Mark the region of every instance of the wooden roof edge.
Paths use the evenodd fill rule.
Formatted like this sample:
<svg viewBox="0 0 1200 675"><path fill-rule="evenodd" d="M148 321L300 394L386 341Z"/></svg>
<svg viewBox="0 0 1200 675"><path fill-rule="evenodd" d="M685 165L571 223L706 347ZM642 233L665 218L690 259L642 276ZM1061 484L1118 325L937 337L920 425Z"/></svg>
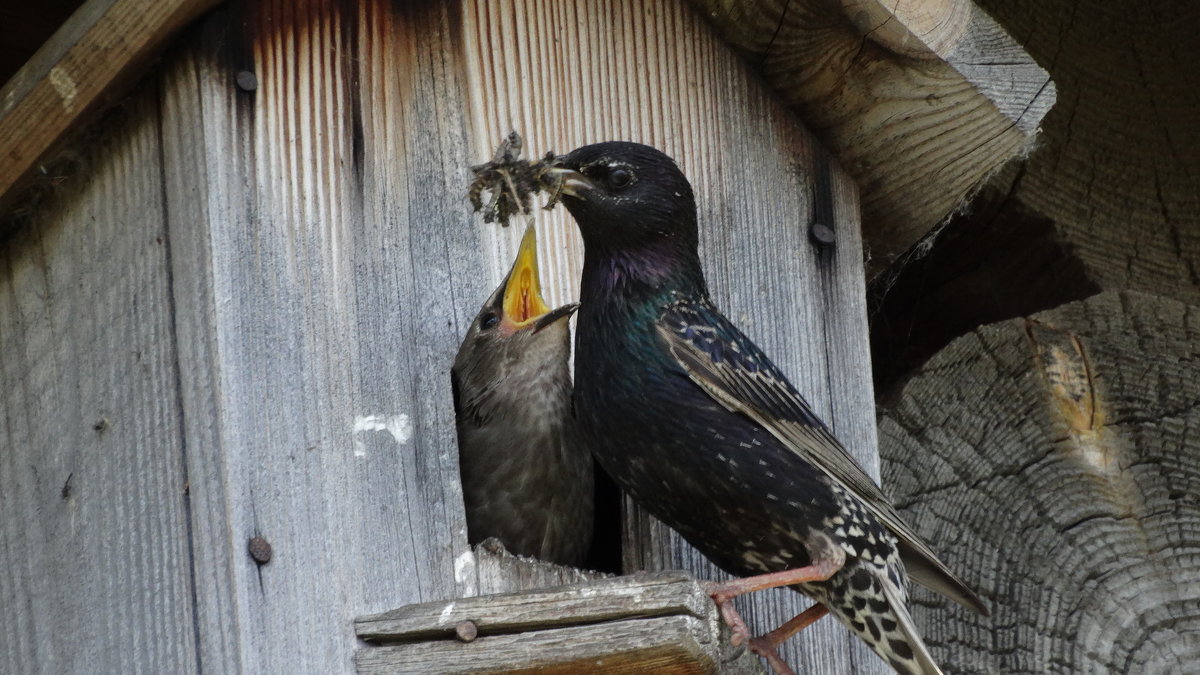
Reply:
<svg viewBox="0 0 1200 675"><path fill-rule="evenodd" d="M132 84L170 36L221 0L87 0L0 90L0 207L10 206L15 197L32 177L38 164L65 140L70 131L88 121L102 106L104 100L112 100L124 86Z"/></svg>
<svg viewBox="0 0 1200 675"><path fill-rule="evenodd" d="M963 205L968 196L1001 165L1028 152L1045 115L1055 101L1055 87L1047 72L998 24L970 0L692 0L725 39L743 52L851 173L862 190L864 238L870 253L869 273L878 273Z"/></svg>

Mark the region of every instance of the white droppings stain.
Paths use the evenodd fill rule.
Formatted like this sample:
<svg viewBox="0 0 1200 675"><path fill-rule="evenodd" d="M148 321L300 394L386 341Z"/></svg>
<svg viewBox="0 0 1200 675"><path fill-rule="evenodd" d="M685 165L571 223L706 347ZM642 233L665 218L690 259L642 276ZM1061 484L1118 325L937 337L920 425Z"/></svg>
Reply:
<svg viewBox="0 0 1200 675"><path fill-rule="evenodd" d="M445 623L452 613L456 605L456 602L449 602L446 606L441 612L439 616L438 623L441 624Z"/></svg>
<svg viewBox="0 0 1200 675"><path fill-rule="evenodd" d="M55 66L49 71L48 78L49 82L61 99L64 110L71 111L74 106L74 101L77 95L77 89L74 79L60 66Z"/></svg>
<svg viewBox="0 0 1200 675"><path fill-rule="evenodd" d="M405 445L412 437L412 424L408 415L401 413L394 415L378 415L356 416L353 425L352 432L355 456L362 457L366 455L366 445L362 435L366 431L386 431L391 435L398 445Z"/></svg>
<svg viewBox="0 0 1200 675"><path fill-rule="evenodd" d="M456 583L463 584L473 580L476 573L476 560L472 550L467 550L455 558L454 565L454 574Z"/></svg>

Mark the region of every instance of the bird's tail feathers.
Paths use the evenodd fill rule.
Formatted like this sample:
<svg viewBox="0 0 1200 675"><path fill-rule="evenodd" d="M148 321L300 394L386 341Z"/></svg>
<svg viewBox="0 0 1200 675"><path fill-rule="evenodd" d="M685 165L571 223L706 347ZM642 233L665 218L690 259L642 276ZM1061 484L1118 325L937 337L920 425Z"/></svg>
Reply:
<svg viewBox="0 0 1200 675"><path fill-rule="evenodd" d="M916 628L908 611L904 593L890 577L885 568L875 568L865 565L859 565L852 569L846 569L845 594L836 600L831 597L826 605L839 620L854 632L886 662L903 675L942 675L942 671L933 659Z"/></svg>
<svg viewBox="0 0 1200 675"><path fill-rule="evenodd" d="M890 610L895 617L898 625L897 630L911 649L913 658L902 661L903 665L916 668L915 673L922 675L942 675L942 671L933 659L916 628L908 611L906 603L899 590L886 575L881 575L880 583ZM897 655L893 655L889 660L893 666L899 670L899 664L896 660Z"/></svg>

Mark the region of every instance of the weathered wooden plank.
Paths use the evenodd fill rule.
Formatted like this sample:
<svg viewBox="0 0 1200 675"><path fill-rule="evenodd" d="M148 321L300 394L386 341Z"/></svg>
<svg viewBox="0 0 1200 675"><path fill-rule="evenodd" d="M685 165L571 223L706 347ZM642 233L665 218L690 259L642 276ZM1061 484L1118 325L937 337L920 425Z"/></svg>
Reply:
<svg viewBox="0 0 1200 675"><path fill-rule="evenodd" d="M880 430L885 476L917 530L941 542L948 562L968 573L992 608L990 619L944 607L947 601L919 591L913 614L936 658L957 672L1103 672L1148 673L1190 672L1200 660L1200 476L1200 377L1198 309L1175 300L1132 292L1108 292L1031 316L982 327L943 348L900 392L895 406L882 412Z"/></svg>
<svg viewBox="0 0 1200 675"><path fill-rule="evenodd" d="M356 657L359 673L574 672L763 673L759 660L742 648L732 648L715 606L695 579L681 572L662 572L595 580L564 586L409 606L356 620L358 636L373 645L360 649Z"/></svg>
<svg viewBox="0 0 1200 675"><path fill-rule="evenodd" d="M957 216L914 256L879 280L873 334L877 364L890 364L896 380L955 338L982 324L1040 311L1107 290L1135 290L1200 304L1200 192L1197 188L1200 169L1200 69L1200 42L1190 38L1200 21L1200 4L1176 0L1156 3L1154 12L1138 1L1110 4L1103 13L1078 12L1076 4L1063 0L1039 1L977 0L1050 71L1060 91L1059 103L1045 116L1036 152L994 175L966 213Z"/></svg>
<svg viewBox="0 0 1200 675"><path fill-rule="evenodd" d="M227 7L206 21L200 38L173 56L164 81L164 127L172 260L184 389L184 415L196 506L193 510L200 642L205 664L224 672L349 672L355 649L352 617L408 603L475 593L476 577L463 522L448 371L461 331L487 292L478 269L476 236L462 195L468 167L451 14L442 4L280 2ZM257 534L272 544L273 560L259 568L246 554L246 541ZM235 87L236 72L254 72L258 87L248 92Z"/></svg>
<svg viewBox="0 0 1200 675"><path fill-rule="evenodd" d="M714 672L717 665L700 639L707 636L708 623L689 616L669 616L565 628L527 633L481 637L470 643L447 640L361 649L356 658L359 675L424 675L428 673L548 673L566 675L574 673L646 673L697 674Z"/></svg>
<svg viewBox="0 0 1200 675"><path fill-rule="evenodd" d="M1132 0L1108 5L1103 13L1077 13L1075 4L1062 0L1048 2L979 0L1049 70L1062 91L1061 102L1044 121L1043 141L1028 161L1001 176L994 186L1004 199L1035 217L1048 219L1097 285L1106 290L1134 290L1200 302L1197 262L1200 253L1200 191L1196 186L1200 170L1200 72L1194 67L1200 57L1200 42L1190 39L1200 21L1200 5L1182 0L1165 0L1150 7Z"/></svg>
<svg viewBox="0 0 1200 675"><path fill-rule="evenodd" d="M0 518L0 615L0 673L195 672L200 668L195 646L190 556L188 478L181 422L161 172L157 104L152 91L133 96L95 130L92 143L75 151L80 170L65 179L52 196L19 217L20 229L0 245L0 382Z"/></svg>
<svg viewBox="0 0 1200 675"><path fill-rule="evenodd" d="M456 626L463 621L473 621L481 635L526 631L624 619L674 615L686 615L702 619L709 614L711 601L693 578L682 572L658 572L596 580L580 584L413 605L356 619L356 631L360 639L386 643L454 636Z"/></svg>
<svg viewBox="0 0 1200 675"><path fill-rule="evenodd" d="M157 47L183 25L216 4L217 0L90 0L83 5L0 91L0 204L6 203L12 189L71 128L79 129L97 109L103 95L114 101L121 82L129 83L140 74Z"/></svg>
<svg viewBox="0 0 1200 675"><path fill-rule="evenodd" d="M851 180L688 5L664 0L617 0L606 2L465 2L464 8L473 154L480 161L490 156L498 138L514 127L524 135L529 156L550 150L564 151L585 143L622 138L653 144L676 158L696 188L701 228L701 252L715 299L779 364L869 470L875 471L875 431L856 190ZM887 672L886 666L833 621L823 621L786 647L786 659L800 670L816 672ZM574 226L561 208L539 222L540 260L552 305L576 296L582 249ZM665 528L639 528L646 520L634 513L626 546L626 570L686 569L703 578L719 575L710 564ZM742 606L755 629L766 631L808 606L808 600L788 591L761 594ZM489 282L498 283L516 249L520 228L487 228L483 234L483 251L492 255ZM813 221L832 228L837 242L830 248L817 248L808 235Z"/></svg>
<svg viewBox="0 0 1200 675"><path fill-rule="evenodd" d="M727 40L739 47L839 158L863 189L863 225L870 276L878 273L952 212L983 179L1008 160L1028 150L1040 122L1055 101L1055 88L1046 72L972 0L844 0L840 3L821 0L691 0Z"/></svg>
<svg viewBox="0 0 1200 675"><path fill-rule="evenodd" d="M552 587L604 578L611 575L599 572L569 567L509 553L498 539L491 538L472 548L478 579L478 592L482 595Z"/></svg>

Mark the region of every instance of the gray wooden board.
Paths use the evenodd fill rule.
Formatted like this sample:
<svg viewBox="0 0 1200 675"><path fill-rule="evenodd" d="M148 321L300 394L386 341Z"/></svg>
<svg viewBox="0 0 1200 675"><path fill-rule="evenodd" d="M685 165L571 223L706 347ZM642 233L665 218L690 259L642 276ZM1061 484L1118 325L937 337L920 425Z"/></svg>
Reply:
<svg viewBox="0 0 1200 675"><path fill-rule="evenodd" d="M556 587L412 605L356 620L357 633L371 645L360 649L356 657L359 673L557 672L685 672L762 673L759 659L744 649L728 645L728 632L699 582L683 572L660 572L585 581ZM478 636L467 644L456 639L456 627L470 620Z"/></svg>
<svg viewBox="0 0 1200 675"><path fill-rule="evenodd" d="M565 566L513 554L507 551L497 539L491 538L473 547L478 581L478 592L482 595L551 587L605 578L613 575L600 572Z"/></svg>
<svg viewBox="0 0 1200 675"><path fill-rule="evenodd" d="M172 263L179 329L185 424L193 484L199 636L206 666L217 672L348 672L353 668L353 616L413 602L474 593L475 574L462 515L448 370L464 323L485 293L473 257L476 233L461 194L468 179L455 74L444 6L263 4L229 6L206 20L202 32L169 59L163 97ZM262 535L273 547L273 559L259 569L246 553L247 538ZM259 87L252 93L235 88L233 72L256 63Z"/></svg>
<svg viewBox="0 0 1200 675"><path fill-rule="evenodd" d="M924 590L915 592L914 617L933 653L950 673L1191 673L1200 661L1200 501L1200 322L1197 308L1171 299L1127 291L1108 292L1034 315L978 328L943 348L910 380L879 422L885 469L917 531L942 542L946 560L961 571L991 605L992 617L975 616Z"/></svg>
<svg viewBox="0 0 1200 675"><path fill-rule="evenodd" d="M151 90L127 100L100 125L94 143L75 149L78 167L0 248L0 536L0 673L193 672L197 670L189 557L188 497L173 335L156 100Z"/></svg>
<svg viewBox="0 0 1200 675"><path fill-rule="evenodd" d="M700 639L709 635L710 623L688 616L668 616L571 627L527 633L485 636L468 643L446 640L360 649L356 658L359 675L415 675L461 673L712 673L717 665Z"/></svg>
<svg viewBox="0 0 1200 675"><path fill-rule="evenodd" d="M412 605L356 619L356 632L361 639L382 642L410 641L433 637L452 637L457 624L468 619L477 625L480 635L586 623L667 615L688 615L702 619L710 614L710 600L695 580L681 572L658 572L596 580L579 584Z"/></svg>

